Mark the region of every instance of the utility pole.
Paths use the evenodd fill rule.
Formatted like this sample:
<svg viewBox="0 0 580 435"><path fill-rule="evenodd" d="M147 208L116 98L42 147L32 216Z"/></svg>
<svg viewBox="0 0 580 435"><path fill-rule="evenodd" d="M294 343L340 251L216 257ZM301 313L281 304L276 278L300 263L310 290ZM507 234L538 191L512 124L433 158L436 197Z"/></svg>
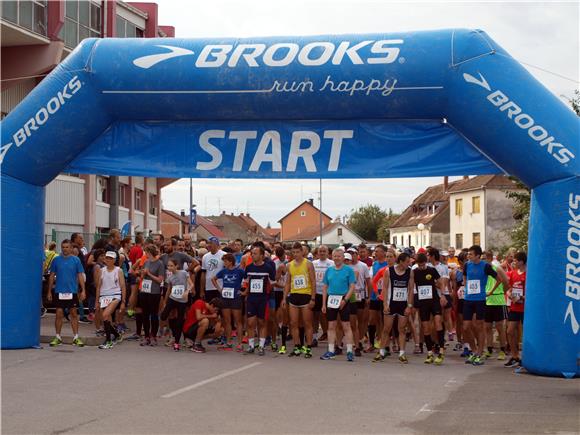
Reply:
<svg viewBox="0 0 580 435"><path fill-rule="evenodd" d="M193 187L192 178L190 178L190 191L189 210L189 221L190 223L189 228L189 232L192 233L193 231L192 224L193 204Z"/></svg>
<svg viewBox="0 0 580 435"><path fill-rule="evenodd" d="M323 222L322 213L322 180L320 177L319 182L319 216L320 236L320 246L322 243Z"/></svg>

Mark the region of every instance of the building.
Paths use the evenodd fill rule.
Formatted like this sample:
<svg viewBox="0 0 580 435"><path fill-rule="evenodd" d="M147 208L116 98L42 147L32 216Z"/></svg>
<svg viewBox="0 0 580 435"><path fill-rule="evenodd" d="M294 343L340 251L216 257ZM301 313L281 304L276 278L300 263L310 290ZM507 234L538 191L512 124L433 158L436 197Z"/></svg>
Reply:
<svg viewBox="0 0 580 435"><path fill-rule="evenodd" d="M287 241L296 240L297 235L308 229L317 226L320 228L320 221L322 217L322 226L324 227L328 225L332 222L332 218L314 206L313 198L305 201L292 210L278 221L281 225L280 240L285 242Z"/></svg>
<svg viewBox="0 0 580 435"><path fill-rule="evenodd" d="M171 37L175 35L174 27L158 25L158 6L154 3L129 3L117 0L18 0L0 2L1 56L1 73L2 77L1 98L2 118L21 102L49 72L58 65L83 39L91 37ZM69 236L72 231L93 234L106 233L112 228L119 228L130 219L133 232L160 231L160 190L175 180L140 177L123 177L100 175L61 174L47 186L45 206L45 238L59 241Z"/></svg>
<svg viewBox="0 0 580 435"><path fill-rule="evenodd" d="M448 190L465 181L448 182L448 177L444 177L444 183L429 187L423 193L413 200L412 204L404 210L400 217L396 220L390 228L390 242L398 247L412 247L419 248L431 245L442 248L448 248L450 239L449 202L449 194Z"/></svg>
<svg viewBox="0 0 580 435"><path fill-rule="evenodd" d="M184 234L190 233L194 241L205 239L212 237L217 237L224 242L228 240L222 230L211 220L199 215L196 216L196 225L191 227L189 217L183 210L179 214L170 210L163 209L161 213L161 232L166 237L170 237L176 235L182 238Z"/></svg>
<svg viewBox="0 0 580 435"><path fill-rule="evenodd" d="M505 192L509 190L513 191L517 189L514 182L504 175L485 175L473 177L449 188L450 212L450 243L459 249L468 247L475 244L481 246L485 249L494 249L509 246L510 242L509 230L514 227L515 221L513 215L513 201L506 197Z"/></svg>
<svg viewBox="0 0 580 435"><path fill-rule="evenodd" d="M357 245L366 241L346 225L339 221L335 221L323 227L322 232L322 243L332 248L349 243ZM321 243L320 230L320 225L316 225L307 228L291 239L285 240L285 242L304 242L313 245L317 245Z"/></svg>
<svg viewBox="0 0 580 435"><path fill-rule="evenodd" d="M265 229L268 234L273 241L275 243L280 241L281 229L282 228L273 228L268 224Z"/></svg>
<svg viewBox="0 0 580 435"><path fill-rule="evenodd" d="M223 211L219 216L208 216L208 218L218 226L229 240L240 239L245 243L250 243L259 240L270 242L274 242L275 238L269 233L267 229L261 226L258 222L253 219L249 213L240 213L239 215L229 214Z"/></svg>

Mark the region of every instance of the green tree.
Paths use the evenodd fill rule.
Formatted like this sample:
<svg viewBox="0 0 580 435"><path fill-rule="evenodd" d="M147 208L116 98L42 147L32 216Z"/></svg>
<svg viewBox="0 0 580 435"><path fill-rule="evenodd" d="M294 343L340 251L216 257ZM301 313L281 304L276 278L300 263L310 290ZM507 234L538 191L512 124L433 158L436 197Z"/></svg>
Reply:
<svg viewBox="0 0 580 435"><path fill-rule="evenodd" d="M510 177L516 182L516 187L521 191L510 191L506 192L506 196L514 201L514 214L515 224L510 233L512 241L512 246L516 248L527 252L528 246L528 238L531 196L530 191L521 181L514 177ZM573 98L566 97L575 113L580 117L580 91L575 89Z"/></svg>
<svg viewBox="0 0 580 435"><path fill-rule="evenodd" d="M359 235L367 241L376 241L378 236L377 235L378 230L388 213L376 205L368 204L351 211L348 222L348 226Z"/></svg>
<svg viewBox="0 0 580 435"><path fill-rule="evenodd" d="M393 224L401 215L398 213L394 213L390 208L377 232L377 240L387 243L390 243L390 231L389 229Z"/></svg>

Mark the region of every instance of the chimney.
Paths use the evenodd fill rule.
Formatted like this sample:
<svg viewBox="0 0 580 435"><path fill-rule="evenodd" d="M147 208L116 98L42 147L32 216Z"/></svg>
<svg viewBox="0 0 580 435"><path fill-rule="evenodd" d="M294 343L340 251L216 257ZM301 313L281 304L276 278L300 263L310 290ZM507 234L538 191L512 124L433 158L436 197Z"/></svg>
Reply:
<svg viewBox="0 0 580 435"><path fill-rule="evenodd" d="M185 217L185 210L183 209L181 209L181 213L180 213L182 217Z"/></svg>
<svg viewBox="0 0 580 435"><path fill-rule="evenodd" d="M226 215L226 211L224 209L221 214L224 215Z"/></svg>
<svg viewBox="0 0 580 435"><path fill-rule="evenodd" d="M444 183L443 181L444 187L444 192L446 193L448 190L449 183L447 182L449 181L448 178L450 177L446 176L444 178Z"/></svg>
<svg viewBox="0 0 580 435"><path fill-rule="evenodd" d="M313 198L309 198L308 201L311 206L312 204L313 206L314 202Z"/></svg>
<svg viewBox="0 0 580 435"><path fill-rule="evenodd" d="M241 214L240 212L240 216L244 216L244 215L243 211Z"/></svg>
<svg viewBox="0 0 580 435"><path fill-rule="evenodd" d="M250 217L250 213L248 211L247 216Z"/></svg>

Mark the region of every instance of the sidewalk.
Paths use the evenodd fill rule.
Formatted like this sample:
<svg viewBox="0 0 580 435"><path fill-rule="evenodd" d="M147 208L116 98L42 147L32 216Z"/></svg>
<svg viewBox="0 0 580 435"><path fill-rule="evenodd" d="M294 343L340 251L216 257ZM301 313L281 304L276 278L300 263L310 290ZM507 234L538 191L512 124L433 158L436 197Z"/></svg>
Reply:
<svg viewBox="0 0 580 435"><path fill-rule="evenodd" d="M87 324L79 323L79 336L86 346L97 346L103 343L104 339L102 336L96 336L94 324ZM43 343L49 343L55 335L55 329L54 325L55 319L55 314L48 313L41 319L40 342ZM72 344L73 336L70 322L63 318L63 324L61 334L62 339L64 344ZM134 320L126 318L125 324L130 328L128 335L132 334L135 330L135 324Z"/></svg>

